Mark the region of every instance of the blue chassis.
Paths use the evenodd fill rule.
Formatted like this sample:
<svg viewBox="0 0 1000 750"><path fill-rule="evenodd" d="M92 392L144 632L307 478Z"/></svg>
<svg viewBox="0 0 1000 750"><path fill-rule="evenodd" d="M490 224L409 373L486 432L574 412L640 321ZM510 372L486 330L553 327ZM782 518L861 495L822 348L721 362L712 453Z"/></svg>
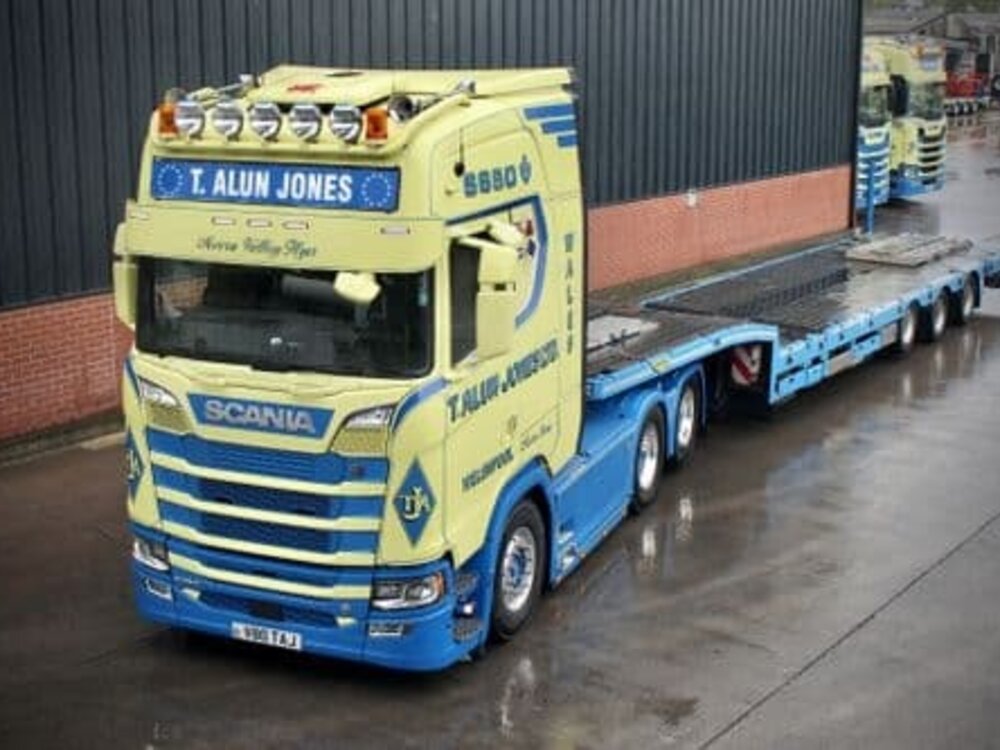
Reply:
<svg viewBox="0 0 1000 750"><path fill-rule="evenodd" d="M440 670L461 660L485 643L492 601L494 565L505 520L515 505L528 494L537 500L549 524L549 584L554 586L571 573L625 517L632 491L632 468L640 424L651 408L662 409L667 425L666 456L675 454L672 428L682 386L692 380L704 388L706 359L742 343L762 343L770 353L768 401L774 405L830 377L832 352L852 351L858 364L872 356L882 347L881 331L899 321L910 303L926 308L943 289L958 293L968 272L978 273L981 286L1000 286L1000 254L968 261L960 271L943 267L932 281L921 283L861 315L832 323L823 330L784 344L778 326L764 323L737 323L705 336L694 336L622 368L588 378L586 411L579 453L553 478L539 460L528 464L505 486L498 499L484 546L462 569L480 583L470 598L483 625L473 636L458 641L453 633L456 621L455 572L447 560L410 568L375 568L373 578L420 576L437 569L445 571L448 595L440 602L427 608L396 613L374 612L363 602L354 603L355 624L342 628L292 627L302 635L304 651L404 670ZM271 620L220 612L184 595L185 586L293 606L303 599L214 582L185 573L162 573L133 561L134 588L140 613L154 621L230 638L233 619L265 627L282 627ZM787 257L713 277L666 293L652 302L787 260ZM406 634L399 637L369 636L371 624L405 623ZM171 540L154 530L133 526L135 534L170 544ZM151 593L148 583L170 591L170 601Z"/></svg>

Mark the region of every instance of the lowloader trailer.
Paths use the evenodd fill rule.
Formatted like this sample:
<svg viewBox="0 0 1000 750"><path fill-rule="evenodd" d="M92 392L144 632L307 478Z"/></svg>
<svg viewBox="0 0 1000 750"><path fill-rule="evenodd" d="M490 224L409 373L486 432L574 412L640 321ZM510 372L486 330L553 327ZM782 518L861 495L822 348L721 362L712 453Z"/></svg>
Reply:
<svg viewBox="0 0 1000 750"><path fill-rule="evenodd" d="M123 379L134 590L140 612L150 620L239 640L410 670L439 670L480 651L490 639L511 639L528 621L543 591L568 577L629 512L640 512L655 501L665 470L690 458L715 407L730 398L773 406L887 349L902 352L970 319L985 287L1000 284L1000 252L950 240L905 235L871 242L844 239L609 308L587 311L585 217L580 183L577 116L569 70L391 72L282 67L234 86L171 95L152 116L137 189L116 235L114 277L117 314L136 334Z"/></svg>

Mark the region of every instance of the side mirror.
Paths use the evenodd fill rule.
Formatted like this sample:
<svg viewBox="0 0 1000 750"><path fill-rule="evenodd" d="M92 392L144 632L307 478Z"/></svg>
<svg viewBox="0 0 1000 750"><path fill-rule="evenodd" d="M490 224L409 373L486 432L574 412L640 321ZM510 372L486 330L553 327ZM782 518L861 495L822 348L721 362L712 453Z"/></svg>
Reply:
<svg viewBox="0 0 1000 750"><path fill-rule="evenodd" d="M113 264L113 283L115 310L117 318L130 329L134 329L137 315L138 276L138 266L134 260L126 256L124 244L125 227L124 223L119 223L116 229L113 245L113 253L115 257Z"/></svg>
<svg viewBox="0 0 1000 750"><path fill-rule="evenodd" d="M517 291L516 287L518 256L513 248L487 241L469 238L462 242L480 250L480 257L476 303L476 352L479 360L483 361L503 354L511 350L513 344L517 303Z"/></svg>

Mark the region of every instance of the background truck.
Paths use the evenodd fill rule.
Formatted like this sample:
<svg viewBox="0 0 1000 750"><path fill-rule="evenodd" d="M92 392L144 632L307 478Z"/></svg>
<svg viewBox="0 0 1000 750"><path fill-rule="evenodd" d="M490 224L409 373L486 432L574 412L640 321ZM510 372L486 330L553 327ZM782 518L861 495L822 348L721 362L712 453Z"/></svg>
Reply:
<svg viewBox="0 0 1000 750"><path fill-rule="evenodd" d="M944 104L946 77L943 64L943 49L938 43L928 40L874 37L869 40L872 47L887 63L892 85L890 103L892 117L890 167L890 198L908 198L943 188L947 127Z"/></svg>
<svg viewBox="0 0 1000 750"><path fill-rule="evenodd" d="M889 98L891 84L886 62L873 44L868 39L864 43L861 66L861 86L858 117L858 135L855 204L859 210L867 206L869 183L869 170L872 170L872 199L875 205L885 204L889 198L889 157L891 148Z"/></svg>
<svg viewBox="0 0 1000 750"><path fill-rule="evenodd" d="M989 108L991 99L991 54L968 51L951 53L946 56L946 88L944 106L946 115L957 116L966 116Z"/></svg>
<svg viewBox="0 0 1000 750"><path fill-rule="evenodd" d="M837 242L618 305L587 309L585 227L579 175L578 124L569 70L391 72L281 67L230 88L174 95L155 112L142 157L138 191L115 238L115 309L136 335L123 380L134 586L140 612L152 620L242 640L413 670L441 669L479 650L489 638L508 639L526 624L543 589L566 578L629 512L640 512L655 501L664 470L690 459L710 415L730 402L770 407L886 349L903 351L969 319L984 287L1000 282L1000 255L958 242L905 236L872 243Z"/></svg>

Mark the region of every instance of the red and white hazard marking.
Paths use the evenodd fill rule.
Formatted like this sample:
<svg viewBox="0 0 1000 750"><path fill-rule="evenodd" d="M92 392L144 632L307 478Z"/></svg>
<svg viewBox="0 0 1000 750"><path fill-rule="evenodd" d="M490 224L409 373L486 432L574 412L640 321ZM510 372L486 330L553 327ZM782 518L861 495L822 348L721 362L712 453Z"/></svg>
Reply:
<svg viewBox="0 0 1000 750"><path fill-rule="evenodd" d="M735 385L748 386L755 384L760 376L762 360L762 345L738 346L732 350L731 363L731 379Z"/></svg>

